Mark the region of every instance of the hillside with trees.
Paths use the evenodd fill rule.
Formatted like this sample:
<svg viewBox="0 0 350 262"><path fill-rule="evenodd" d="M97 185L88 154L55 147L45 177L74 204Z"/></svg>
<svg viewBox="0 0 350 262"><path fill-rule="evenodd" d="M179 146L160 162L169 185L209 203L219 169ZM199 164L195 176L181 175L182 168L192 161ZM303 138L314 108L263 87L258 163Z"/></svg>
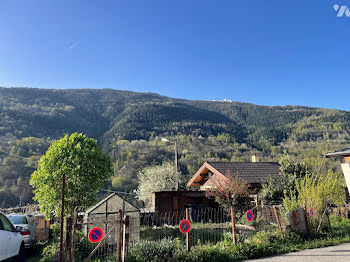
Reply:
<svg viewBox="0 0 350 262"><path fill-rule="evenodd" d="M142 168L150 165L174 160L174 145L162 141L162 137L177 142L180 169L185 182L194 173L205 160L218 161L249 161L252 152L258 152L262 161L277 161L285 151L297 159L316 161L321 161L324 152L349 146L350 138L349 128L350 124L350 112L300 106L260 106L246 103L213 101L194 101L170 98L150 93L139 93L107 89L92 90L82 89L60 90L22 88L0 88L0 207L5 207L32 202L32 189L29 184L30 175L37 168L37 162L54 140L61 139L66 133L82 132L88 136L97 139L103 148L112 158L114 165L114 175L105 187L109 189L131 192L137 188L137 175Z"/></svg>

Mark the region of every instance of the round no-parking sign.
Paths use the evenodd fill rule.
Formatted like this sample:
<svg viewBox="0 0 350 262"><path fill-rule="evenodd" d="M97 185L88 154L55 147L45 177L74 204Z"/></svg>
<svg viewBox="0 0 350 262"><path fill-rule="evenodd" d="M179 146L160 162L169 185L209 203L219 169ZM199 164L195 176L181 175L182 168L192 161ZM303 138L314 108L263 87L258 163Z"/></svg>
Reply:
<svg viewBox="0 0 350 262"><path fill-rule="evenodd" d="M91 243L96 243L100 241L103 237L103 232L101 228L96 227L96 228L91 229L88 235L89 241L93 242Z"/></svg>
<svg viewBox="0 0 350 262"><path fill-rule="evenodd" d="M310 208L309 211L309 215L313 217L315 212L314 213L314 209L312 208Z"/></svg>
<svg viewBox="0 0 350 262"><path fill-rule="evenodd" d="M185 219L186 220L182 220L179 225L179 228L182 233L188 233L190 231L191 227L190 221L189 221Z"/></svg>
<svg viewBox="0 0 350 262"><path fill-rule="evenodd" d="M246 213L246 218L249 222L253 220L254 216L253 212L250 210L249 209Z"/></svg>

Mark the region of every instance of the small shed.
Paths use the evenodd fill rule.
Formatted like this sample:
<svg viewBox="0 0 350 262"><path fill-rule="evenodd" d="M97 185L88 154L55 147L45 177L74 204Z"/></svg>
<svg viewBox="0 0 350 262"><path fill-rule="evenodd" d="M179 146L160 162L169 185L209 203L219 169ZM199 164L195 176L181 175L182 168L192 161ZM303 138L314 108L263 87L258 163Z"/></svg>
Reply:
<svg viewBox="0 0 350 262"><path fill-rule="evenodd" d="M92 206L85 211L83 215L83 220L84 224L90 223L84 226L84 232L86 233L93 227L98 226L103 228L106 233L113 223L119 221L119 211L122 210L124 215L129 217L130 237L130 241L139 241L140 237L140 210L117 193L112 193L105 197L96 204Z"/></svg>
<svg viewBox="0 0 350 262"><path fill-rule="evenodd" d="M36 230L35 239L37 241L45 241L49 240L50 236L50 221L47 221L44 216L38 213L33 215L33 220L36 225L35 232Z"/></svg>

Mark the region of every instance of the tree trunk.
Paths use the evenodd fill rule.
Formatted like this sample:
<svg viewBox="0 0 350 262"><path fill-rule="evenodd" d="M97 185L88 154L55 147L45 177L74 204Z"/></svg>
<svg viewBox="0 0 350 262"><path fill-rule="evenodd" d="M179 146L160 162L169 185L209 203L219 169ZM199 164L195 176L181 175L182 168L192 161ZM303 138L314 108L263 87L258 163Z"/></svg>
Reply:
<svg viewBox="0 0 350 262"><path fill-rule="evenodd" d="M231 220L232 232L232 236L234 245L237 245L236 227L235 220L235 207L231 207Z"/></svg>
<svg viewBox="0 0 350 262"><path fill-rule="evenodd" d="M73 221L72 217L68 217L66 220L66 251L65 262L71 262L71 257L72 251L71 253L72 247L72 231Z"/></svg>

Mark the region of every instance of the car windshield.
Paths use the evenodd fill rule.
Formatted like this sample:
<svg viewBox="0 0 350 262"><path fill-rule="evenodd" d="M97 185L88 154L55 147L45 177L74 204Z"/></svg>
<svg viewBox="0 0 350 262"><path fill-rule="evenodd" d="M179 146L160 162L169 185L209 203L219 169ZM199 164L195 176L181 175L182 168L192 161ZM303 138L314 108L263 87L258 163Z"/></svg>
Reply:
<svg viewBox="0 0 350 262"><path fill-rule="evenodd" d="M8 216L8 219L14 224L28 224L27 218L24 216Z"/></svg>

